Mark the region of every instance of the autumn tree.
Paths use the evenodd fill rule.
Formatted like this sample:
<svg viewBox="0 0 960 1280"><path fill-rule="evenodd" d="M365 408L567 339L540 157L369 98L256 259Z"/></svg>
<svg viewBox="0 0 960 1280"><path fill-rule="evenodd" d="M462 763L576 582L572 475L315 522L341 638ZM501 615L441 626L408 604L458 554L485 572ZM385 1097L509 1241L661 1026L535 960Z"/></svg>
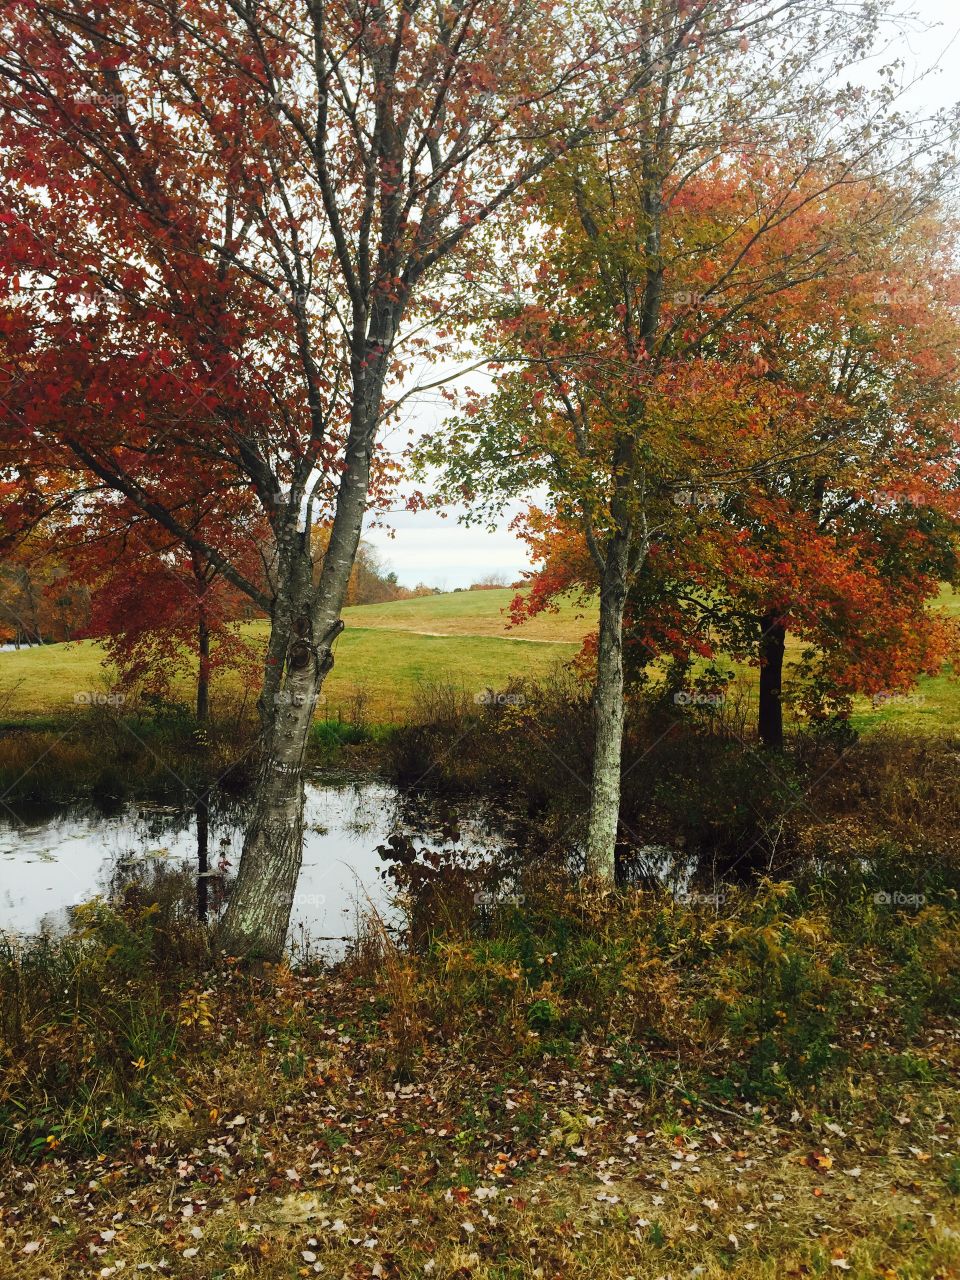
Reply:
<svg viewBox="0 0 960 1280"><path fill-rule="evenodd" d="M691 492L685 535L706 535L712 544L699 561L713 570L710 588L699 604L714 629L731 635L747 623L747 650L759 663L758 731L765 744L779 748L784 740L780 691L788 626L814 645L806 657L812 701L904 689L924 670L936 670L955 647L955 636L927 606L944 579L956 579L960 502L960 368L958 364L956 229L948 217L932 213L892 227L871 249L824 281L778 296L751 317L749 342L765 363L764 379L791 389L790 412L763 420L752 443L754 466L738 477L734 455L711 462L714 477L727 473L727 481ZM665 560L689 565L689 555L676 543Z"/></svg>
<svg viewBox="0 0 960 1280"><path fill-rule="evenodd" d="M715 433L682 482L665 483L677 511L660 522L642 567L633 579L626 608L625 650L628 675L641 680L654 659L671 659L685 670L693 661L723 657L750 661L758 670L758 733L767 746L781 746L783 654L788 629L809 645L798 667L800 700L812 714L848 707L853 692L880 695L909 689L921 671L935 672L957 649L956 626L930 605L943 580L957 580L960 503L960 375L955 308L958 284L955 229L949 218L934 212L897 227L829 277L776 294L712 336L712 358L676 368L675 396L689 414L713 381L723 396L731 389L728 367L742 364L744 346L763 359L754 376L752 430ZM525 536L540 567L517 604L518 618L548 607L564 592L595 593L599 576L577 521L533 509L524 520Z"/></svg>
<svg viewBox="0 0 960 1280"><path fill-rule="evenodd" d="M197 673L195 697L196 718L202 723L210 716L210 682L217 673L234 672L246 684L262 664L261 645L237 623L250 618L249 601L195 550L185 549L154 525L139 528L135 538L127 527L110 537L93 537L87 528L67 556L73 575L89 584L91 607L86 635L102 641L106 653L105 662L118 673L121 685L155 696L171 697L175 679L182 673L185 654L195 659ZM257 578L255 566L245 565L251 579Z"/></svg>
<svg viewBox="0 0 960 1280"><path fill-rule="evenodd" d="M754 418L753 431L722 440L675 496L683 516L654 541L648 568L630 595L631 630L641 664L655 651L725 652L752 660L758 667L758 732L762 742L777 749L783 745L782 681L788 628L811 645L803 660L808 708L846 705L852 692L876 693L907 688L921 671L935 671L956 646L950 626L927 606L944 579L956 578L957 519L960 514L957 336L954 308L958 285L955 228L948 218L932 213L895 225L826 278L773 296L712 337L714 361L700 364L700 384L711 369L723 385L726 365L741 363L745 347L762 361L761 387L777 386L779 403ZM859 219L860 209L835 205L831 216Z"/></svg>
<svg viewBox="0 0 960 1280"><path fill-rule="evenodd" d="M783 422L799 394L797 387L766 379L763 358L742 333L751 311L767 300L829 277L855 260L891 223L908 222L939 193L953 158L938 149L946 121L909 145L901 118L860 88L827 89L822 50L798 41L773 72L777 31L755 30L753 50L763 75L744 93L743 80L753 62L735 68L725 46L689 71L658 51L670 40L677 9L652 7L646 38L660 89L635 103L615 138L600 151L564 160L539 188L548 232L534 247L528 275L519 277L488 341L489 352L510 358L491 395L479 396L456 426L454 449L446 442L423 456L446 467L445 492L492 505L541 485L561 522L579 527L598 577L600 614L594 695L595 742L587 841L588 867L601 880L612 880L619 805L624 700L623 625L629 593L657 537L678 520L673 494L700 475L718 440L751 441L770 418ZM715 350L717 336L738 333L742 339L736 361ZM857 216L831 216L837 202Z"/></svg>
<svg viewBox="0 0 960 1280"><path fill-rule="evenodd" d="M365 512L389 473L375 449L379 429L406 393L404 371L444 314L444 270L469 239L556 161L614 124L625 104L648 92L658 74L642 39L647 2L582 9L523 0L478 0L458 6L281 0L255 5L236 0L10 1L0 18L0 138L7 162L0 269L6 288L0 335L5 350L3 467L16 482L14 519L39 519L70 491L92 486L123 498L251 598L272 620L261 696L262 760L241 866L219 934L229 952L278 955L283 945L302 853L302 759L318 691L329 668ZM733 44L768 12L814 15L812 0L693 0L678 6L665 51L675 64L693 63L703 39ZM192 511L221 527L216 497L236 489L253 494L270 524L275 555L270 590L264 591L193 521ZM316 517L332 521L331 543L316 583L309 532Z"/></svg>
<svg viewBox="0 0 960 1280"><path fill-rule="evenodd" d="M22 539L8 545L0 560L0 642L31 645L70 640L84 635L89 625L91 604L88 589L70 573L57 540L46 533L34 532Z"/></svg>
<svg viewBox="0 0 960 1280"><path fill-rule="evenodd" d="M787 627L794 618L797 629L816 638L816 651L807 658L820 669L819 683L845 694L856 688L875 694L908 687L919 670L936 670L956 645L948 627L926 607L942 581L957 578L957 539L960 515L960 369L958 365L956 229L947 219L929 217L895 236L865 273L850 283L842 300L821 291L814 322L812 299L806 299L807 323L796 327L796 316L772 321L765 342L772 375L822 389L813 428L817 450L776 475L764 472L759 500L779 504L782 519L767 521L768 599L763 614L777 643L760 708L760 735L773 746L782 743L779 666ZM788 571L776 541L797 545L796 563L810 562L808 573ZM819 553L825 570L815 573Z"/></svg>

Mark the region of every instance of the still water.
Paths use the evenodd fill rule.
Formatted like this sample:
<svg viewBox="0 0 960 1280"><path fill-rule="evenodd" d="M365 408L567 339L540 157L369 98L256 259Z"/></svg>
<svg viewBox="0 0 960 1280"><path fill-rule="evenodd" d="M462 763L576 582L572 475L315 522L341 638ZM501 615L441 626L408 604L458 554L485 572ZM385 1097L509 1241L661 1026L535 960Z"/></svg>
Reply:
<svg viewBox="0 0 960 1280"><path fill-rule="evenodd" d="M415 928L418 910L429 909L430 887L441 876L482 908L494 895L516 900L517 879L539 854L531 828L512 818L502 805L481 799L454 803L429 793L405 791L381 779L329 773L314 777L306 786L304 854L287 943L293 951L336 958L356 936L362 919L375 911L390 928L405 922ZM176 881L178 900L205 919L217 918L240 860L246 816L244 803L224 797L212 797L209 804L162 804L126 801L107 811L91 802L60 806L0 807L0 933L25 935L66 929L72 907L96 897L116 898L136 887L150 892L165 881ZM636 850L632 882L683 893L691 886L694 869L689 860L659 845ZM397 899L397 878L410 889L404 903ZM575 848L565 865L576 874Z"/></svg>
<svg viewBox="0 0 960 1280"><path fill-rule="evenodd" d="M70 907L99 895L108 896L127 880L151 878L152 869L162 867L198 875L198 905L214 916L222 902L225 887L238 866L243 837L243 808L213 801L210 808L128 802L109 812L90 804L0 811L0 932L31 934L42 928L58 930L67 924ZM355 933L359 917L373 907L389 919L394 912L384 861L376 849L403 824L399 792L384 781L322 777L308 783L306 796L304 858L291 924L291 943L305 937L319 950L336 953ZM439 847L452 844L440 837Z"/></svg>

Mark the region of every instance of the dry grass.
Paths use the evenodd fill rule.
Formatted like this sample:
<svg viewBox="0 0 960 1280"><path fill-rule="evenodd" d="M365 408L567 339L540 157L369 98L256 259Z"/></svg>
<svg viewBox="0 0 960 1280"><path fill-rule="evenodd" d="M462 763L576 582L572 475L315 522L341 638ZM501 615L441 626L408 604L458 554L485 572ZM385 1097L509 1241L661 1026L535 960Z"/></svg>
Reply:
<svg viewBox="0 0 960 1280"><path fill-rule="evenodd" d="M230 968L197 977L188 960L162 967L164 988L147 976L171 954L166 930L159 953L107 916L94 917L110 945L88 978L73 976L77 1001L54 1018L29 984L14 994L34 1023L22 1023L25 1053L65 1044L82 1056L88 1021L112 1016L94 1003L97 981L106 983L117 1016L111 1053L131 1100L111 1113L94 1094L83 1133L61 1129L0 1169L0 1276L72 1280L146 1271L191 1280L324 1275L351 1280L622 1280L672 1276L765 1280L820 1275L949 1280L960 1269L960 1031L956 1019L957 919L938 907L912 924L866 906L852 929L835 923L814 896L803 903L772 889L755 899L738 895L728 919L636 896L547 895L477 931L437 938L427 952L401 953L376 922L352 965L314 977L279 966L255 977ZM801 960L831 1000L849 1001L830 1032L834 1058L803 1083L748 1097L716 1074L743 1062L749 1029L727 1034L753 1007L758 964L774 983L775 1005L795 1026L801 1004L816 1019L820 991L792 986ZM145 1035L138 1004L163 989L162 1021L175 1052L134 1059L122 1038ZM903 950L923 935L930 986L915 1023L904 996L918 975ZM88 1065L60 1087L81 1097L104 1069L93 1047ZM11 1092L26 1110L39 1095L15 1063ZM58 976L54 953L33 959L35 978ZM722 997L717 1015L698 1007L711 990ZM782 1067L806 1048L786 1037ZM927 960L947 947L941 978ZM563 1018L543 1021L545 1004L555 1003ZM127 1011L113 984L120 979L130 998Z"/></svg>
<svg viewBox="0 0 960 1280"><path fill-rule="evenodd" d="M760 1280L811 1275L943 1280L960 1274L956 1165L956 1087L907 1084L868 1105L869 1121L854 1125L813 1105L792 1117L789 1109L656 1101L644 1087L610 1083L609 1062L584 1043L565 1061L499 1065L449 1053L416 1082L400 1083L370 1068L370 1039L349 986L282 973L244 1014L264 1019L253 1044L237 1038L237 1005L226 995L209 1034L225 1048L123 1146L86 1160L50 1152L41 1164L7 1165L1 1182L0 1274L24 1280L77 1280L146 1271L188 1280L324 1275L362 1280L468 1280L645 1280L667 1275Z"/></svg>
<svg viewBox="0 0 960 1280"><path fill-rule="evenodd" d="M548 1157L519 1172L490 1173L476 1185L444 1188L418 1184L430 1170L422 1161L382 1177L390 1162L386 1148L373 1168L349 1153L334 1169L328 1156L300 1182L289 1181L254 1198L232 1179L203 1181L165 1169L163 1179L145 1172L132 1203L122 1168L97 1168L96 1212L82 1228L70 1217L51 1242L48 1213L69 1213L63 1170L25 1173L34 1189L23 1197L24 1212L4 1274L26 1280L111 1276L118 1262L186 1280L323 1275L400 1280L627 1280L671 1276L773 1280L786 1276L896 1277L900 1280L949 1280L960 1270L960 1240L952 1197L910 1158L891 1151L856 1158L860 1176L816 1175L778 1147L778 1131L766 1125L760 1136L722 1121L675 1143L658 1132L642 1142L644 1169L625 1177L597 1170L597 1156L563 1161ZM22 1254L25 1226L45 1243L35 1255ZM268 1134L276 1159L287 1156L281 1131ZM417 1100L409 1107L410 1123L432 1118ZM679 1178L673 1170L678 1157L688 1171ZM241 1141L238 1152L251 1156L250 1144Z"/></svg>

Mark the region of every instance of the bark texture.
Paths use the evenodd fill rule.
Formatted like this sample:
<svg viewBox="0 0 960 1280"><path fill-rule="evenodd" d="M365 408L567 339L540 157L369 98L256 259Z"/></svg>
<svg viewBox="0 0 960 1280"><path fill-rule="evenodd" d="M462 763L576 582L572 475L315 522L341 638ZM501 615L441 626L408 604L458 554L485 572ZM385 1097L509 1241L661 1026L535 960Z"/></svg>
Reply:
<svg viewBox="0 0 960 1280"><path fill-rule="evenodd" d="M217 932L218 947L232 955L276 961L283 953L302 862L304 793L303 766L318 695L333 662L332 644L343 627L340 617L360 539L367 498L373 448L392 332L389 328L377 339L365 340L354 361L355 402L330 538L316 587L309 547L309 527L300 530L297 492L292 495L288 518L278 543L278 586L272 616L263 688L259 704L261 723L261 760L239 870Z"/></svg>
<svg viewBox="0 0 960 1280"><path fill-rule="evenodd" d="M615 848L619 820L624 712L623 624L629 573L629 540L624 534L612 536L607 546L601 592L596 684L594 691L594 751L587 847L587 871L589 876L605 883L614 883L616 866Z"/></svg>
<svg viewBox="0 0 960 1280"><path fill-rule="evenodd" d="M277 959L283 952L302 861L303 810L304 806L303 761L321 681L321 663L305 638L293 643L286 677L272 721L269 748L262 756L239 871L218 931L219 945L229 953L250 958Z"/></svg>

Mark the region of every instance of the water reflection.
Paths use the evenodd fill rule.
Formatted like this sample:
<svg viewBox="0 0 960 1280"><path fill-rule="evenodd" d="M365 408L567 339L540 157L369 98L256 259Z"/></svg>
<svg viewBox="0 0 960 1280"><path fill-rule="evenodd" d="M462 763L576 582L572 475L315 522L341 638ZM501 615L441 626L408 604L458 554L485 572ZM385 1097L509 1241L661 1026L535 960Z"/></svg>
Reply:
<svg viewBox="0 0 960 1280"><path fill-rule="evenodd" d="M131 902L149 901L150 895L183 893L179 909L211 922L222 911L241 852L248 803L233 797L215 795L180 804L121 803L109 809L88 802L66 806L25 806L0 825L0 930L30 934L42 927L57 931L66 927L71 907L96 895ZM507 844L492 831L490 807L478 802L452 804L435 795L406 793L379 779L328 775L307 784L304 823L304 856L291 919L290 944L334 954L356 935L359 919L373 909L397 928L410 906L408 888L395 874L394 842L434 869L469 865L475 872L492 857L500 858ZM510 874L505 856L503 876Z"/></svg>
<svg viewBox="0 0 960 1280"><path fill-rule="evenodd" d="M0 823L0 930L32 934L42 925L55 930L65 927L70 907L99 894L107 897L136 882L145 890L160 876L189 876L191 911L207 919L217 918L240 856L247 804L221 795L187 805L121 804L111 811L90 803L62 806L26 806ZM299 935L340 941L355 931L357 917L369 901L389 911L376 847L389 833L395 798L394 789L381 781L334 778L309 783L305 815L304 861L291 923Z"/></svg>
<svg viewBox="0 0 960 1280"><path fill-rule="evenodd" d="M207 922L208 918L209 863L208 856L209 832L209 805L205 797L197 800L195 817L197 836L197 915L200 922Z"/></svg>
<svg viewBox="0 0 960 1280"><path fill-rule="evenodd" d="M494 799L452 800L428 791L404 791L382 780L329 774L307 783L303 864L295 898L288 941L297 950L336 956L356 934L360 919L372 910L416 944L438 926L491 915L491 904L516 898L529 867L562 867L578 873L577 839L568 827L554 830ZM58 931L67 925L70 907L98 895L137 904L180 893L175 911L213 922L222 911L241 852L248 802L220 794L181 804L122 803L109 810L89 803L55 808L25 807L0 826L0 930L30 934L43 927ZM631 883L686 894L715 880L715 868L704 874L703 862L657 845L634 849L624 863Z"/></svg>

